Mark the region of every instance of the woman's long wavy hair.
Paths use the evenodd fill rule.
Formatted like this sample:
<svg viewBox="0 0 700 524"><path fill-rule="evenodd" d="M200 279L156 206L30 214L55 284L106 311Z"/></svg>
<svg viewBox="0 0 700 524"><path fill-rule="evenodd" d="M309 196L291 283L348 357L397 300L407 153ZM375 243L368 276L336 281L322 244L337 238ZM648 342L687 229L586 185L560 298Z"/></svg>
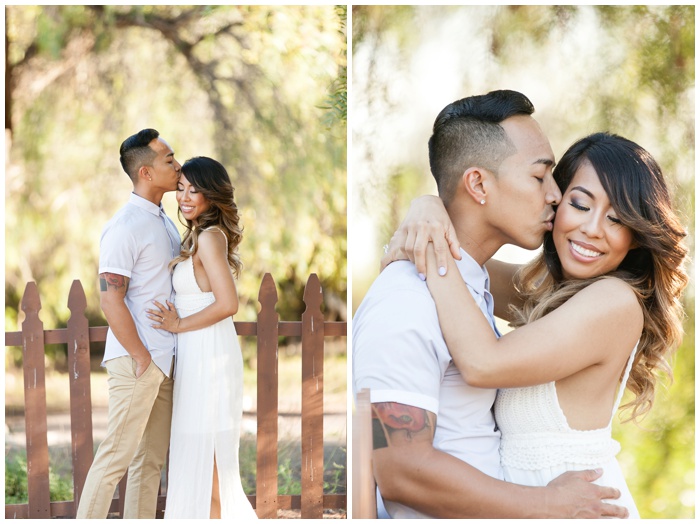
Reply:
<svg viewBox="0 0 700 524"><path fill-rule="evenodd" d="M228 263L237 278L242 267L238 251L238 246L242 239L242 229L239 224L240 219L237 205L234 200L234 190L227 172L223 165L209 157L195 157L188 160L182 167L182 173L197 191L201 193L210 205L209 209L201 214L195 227L191 220L186 220L178 208L178 216L181 222L187 228L182 241L180 255L171 261L169 266L171 271L176 264L194 255L198 248L198 236L204 230L215 227L221 230L227 238L228 254Z"/></svg>
<svg viewBox="0 0 700 524"><path fill-rule="evenodd" d="M546 232L542 254L522 269L516 278L516 287L525 301L521 310L513 309L514 327L526 324L538 319L560 306L580 290L600 279L614 277L622 279L634 289L644 313L644 326L626 387L636 396L622 408L632 410L627 420L634 420L648 412L653 403L658 372L664 371L672 381L672 371L667 358L680 346L683 337L681 293L687 284L688 278L683 266L687 250L683 242L686 233L671 204L671 199L660 168L651 155L639 145L619 136L606 133L596 133L573 143L554 170L555 179L563 195L576 172L585 162L589 162L595 170L617 216L633 233L633 246L616 271L586 280L565 279L551 232Z"/></svg>

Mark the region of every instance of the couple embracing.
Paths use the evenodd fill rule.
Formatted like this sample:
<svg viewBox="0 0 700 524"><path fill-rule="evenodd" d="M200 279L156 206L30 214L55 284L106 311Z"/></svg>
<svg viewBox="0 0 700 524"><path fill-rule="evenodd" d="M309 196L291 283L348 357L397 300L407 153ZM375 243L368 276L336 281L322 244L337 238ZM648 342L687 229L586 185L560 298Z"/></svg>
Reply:
<svg viewBox="0 0 700 524"><path fill-rule="evenodd" d="M103 363L107 370L109 390L108 428L88 474L77 511L77 518L106 518L116 486L128 468L129 476L124 497L124 518L155 518L162 466L170 449L165 518L256 518L240 481L238 451L242 413L243 363L232 316L239 309L234 277L242 267L237 250L242 235L232 184L223 165L207 157L194 157L181 166L167 142L154 129L145 129L123 141L120 150L120 163L134 185L128 203L105 225L100 242L99 274L101 305L109 324ZM166 215L160 202L164 194L174 190L186 231L182 243L175 225Z"/></svg>
<svg viewBox="0 0 700 524"><path fill-rule="evenodd" d="M626 389L632 394L625 406L631 420L649 411L653 402L657 371L671 371L666 360L682 338L680 294L686 285L684 231L674 211L660 168L648 152L628 139L604 132L590 135L572 144L557 164L547 138L531 115L535 109L524 95L511 91L496 91L450 103L437 117L429 143L430 166L441 196L417 199L382 260L385 267L368 292L353 319L353 391L370 388L373 416L373 458L380 516L465 518L640 517L615 457L620 445L611 436L611 423ZM538 258L523 267L489 260L506 243L532 250L545 243ZM501 336L493 316L508 320L516 329Z"/></svg>

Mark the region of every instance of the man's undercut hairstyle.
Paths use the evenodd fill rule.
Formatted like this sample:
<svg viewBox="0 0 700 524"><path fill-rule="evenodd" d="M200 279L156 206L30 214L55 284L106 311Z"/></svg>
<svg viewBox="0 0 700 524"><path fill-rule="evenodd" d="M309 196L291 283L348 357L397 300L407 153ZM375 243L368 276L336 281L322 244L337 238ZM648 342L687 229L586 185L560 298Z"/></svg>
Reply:
<svg viewBox="0 0 700 524"><path fill-rule="evenodd" d="M139 169L145 165L151 165L156 155L156 151L149 147L150 142L159 137L159 132L154 129L144 129L129 137L121 144L120 151L120 161L124 170L133 181L137 181Z"/></svg>
<svg viewBox="0 0 700 524"><path fill-rule="evenodd" d="M487 94L463 98L448 105L438 114L433 127L433 133L428 143L430 167L438 187L438 192L445 205L452 200L456 187L465 171L471 167L479 167L487 169L497 175L499 167L503 160L515 152L515 148L500 123L510 117L517 115L531 115L534 111L534 106L524 94L510 90L496 90Z"/></svg>

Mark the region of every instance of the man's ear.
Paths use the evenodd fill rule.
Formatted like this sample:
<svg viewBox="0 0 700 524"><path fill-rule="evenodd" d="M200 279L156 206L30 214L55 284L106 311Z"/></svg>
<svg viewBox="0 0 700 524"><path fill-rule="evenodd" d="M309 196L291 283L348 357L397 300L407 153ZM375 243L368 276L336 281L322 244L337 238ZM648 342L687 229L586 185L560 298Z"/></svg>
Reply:
<svg viewBox="0 0 700 524"><path fill-rule="evenodd" d="M142 179L150 181L152 180L152 176L150 172L150 170L148 166L142 166L139 168L138 175L139 179Z"/></svg>
<svg viewBox="0 0 700 524"><path fill-rule="evenodd" d="M470 167L463 173L462 182L466 192L475 202L479 203L482 201L487 199L487 191L486 186L484 183L488 175L486 173L484 169L477 167Z"/></svg>

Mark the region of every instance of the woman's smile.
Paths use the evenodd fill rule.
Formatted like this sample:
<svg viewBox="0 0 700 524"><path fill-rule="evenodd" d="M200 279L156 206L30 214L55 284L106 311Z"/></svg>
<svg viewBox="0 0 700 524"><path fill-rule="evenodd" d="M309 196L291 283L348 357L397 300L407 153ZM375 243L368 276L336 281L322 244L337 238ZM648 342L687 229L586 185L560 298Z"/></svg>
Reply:
<svg viewBox="0 0 700 524"><path fill-rule="evenodd" d="M569 239L569 241L571 248L575 255L579 255L583 259L595 259L603 255L604 253L596 249L592 246L588 244L581 242L580 243Z"/></svg>
<svg viewBox="0 0 700 524"><path fill-rule="evenodd" d="M563 274L568 278L583 279L596 277L615 270L627 255L633 244L631 230L622 224L610 202L594 168L588 161L579 168L571 181L557 210L553 233L553 238L562 266Z"/></svg>

